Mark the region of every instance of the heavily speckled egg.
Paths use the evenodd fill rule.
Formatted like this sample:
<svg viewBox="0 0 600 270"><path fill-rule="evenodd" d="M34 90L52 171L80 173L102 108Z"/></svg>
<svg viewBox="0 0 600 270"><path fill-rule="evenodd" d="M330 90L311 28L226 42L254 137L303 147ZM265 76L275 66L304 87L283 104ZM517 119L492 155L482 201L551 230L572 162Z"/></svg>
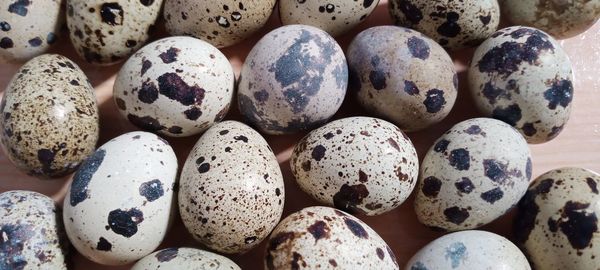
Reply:
<svg viewBox="0 0 600 270"><path fill-rule="evenodd" d="M397 25L405 26L414 29L427 35L447 49L454 50L466 47L476 46L496 31L500 21L500 8L497 0L457 1L406 0L390 0L389 5L391 15Z"/></svg>
<svg viewBox="0 0 600 270"><path fill-rule="evenodd" d="M526 258L519 248L507 239L499 235L493 233L482 231L473 230L452 233L441 237L433 241L424 247L410 259L405 268L407 270L448 269L464 270L479 269L499 269L522 270L530 270L531 268Z"/></svg>
<svg viewBox="0 0 600 270"><path fill-rule="evenodd" d="M241 268L229 259L223 256L203 250L191 248L167 248L153 253L145 257L136 263L130 270L151 270L155 269L168 270L189 269L208 270L239 270Z"/></svg>
<svg viewBox="0 0 600 270"><path fill-rule="evenodd" d="M8 0L0 2L0 62L19 62L26 61L47 51L57 40L61 28L64 24L63 0L39 1Z"/></svg>
<svg viewBox="0 0 600 270"><path fill-rule="evenodd" d="M530 151L524 138L513 128L507 124L498 120L487 118L475 118L458 123L439 138L427 153L422 163L415 205L415 211L420 222L428 226L451 231L470 229L482 226L494 220L516 205L526 191L531 178L532 168Z"/></svg>
<svg viewBox="0 0 600 270"><path fill-rule="evenodd" d="M78 54L88 62L95 64L108 65L118 62L126 58L145 44L149 38L162 6L163 0L67 0L67 24L72 42Z"/></svg>
<svg viewBox="0 0 600 270"><path fill-rule="evenodd" d="M519 210L515 220L515 233L517 241L521 244L535 269L597 269L600 264L600 252L598 248L600 244L600 232L598 225L600 198L598 187L600 183L600 175L592 171L580 168L569 167L552 170L538 177L533 183L519 204Z"/></svg>
<svg viewBox="0 0 600 270"><path fill-rule="evenodd" d="M282 174L274 154L265 140L259 133L242 123L235 121L226 121L214 125L202 135L190 153L181 174L179 197L179 208L184 225L197 241L214 250L224 253L243 253L253 248L268 236L281 217L284 204L284 187Z"/></svg>
<svg viewBox="0 0 600 270"><path fill-rule="evenodd" d="M93 88L85 75L77 65L67 58L59 55L48 54L37 57L29 61L18 71L9 84L0 105L0 141L9 160L22 171L32 175L44 177L59 177L71 173L88 156L94 151L98 139L99 127L98 109Z"/></svg>
<svg viewBox="0 0 600 270"><path fill-rule="evenodd" d="M67 269L68 242L65 235L59 208L56 207L52 199L44 195L35 192L18 190L5 192L0 195L0 269L16 269L23 270L46 269Z"/></svg>
<svg viewBox="0 0 600 270"><path fill-rule="evenodd" d="M73 245L83 256L95 262L107 265L120 265L133 262L149 254L156 249L165 237L170 224L173 211L176 206L174 192L177 169L177 159L172 149L167 142L153 134L145 132L130 132L117 137L106 143L84 162L75 174L64 201L63 218L67 234Z"/></svg>
<svg viewBox="0 0 600 270"><path fill-rule="evenodd" d="M343 51L334 39L325 32L315 27L303 25L291 25L278 28L265 35L254 47L247 57L241 72L238 93L238 100L241 113L254 125L264 132L270 134L287 134L311 129L324 123L336 113L344 100L348 79L348 71L345 57Z"/></svg>
<svg viewBox="0 0 600 270"><path fill-rule="evenodd" d="M350 213L361 213L369 215L378 215L389 211L397 207L407 199L417 182L419 160L415 148L410 140L399 128L388 122L374 118L364 117L352 117L334 121L313 131L297 143L290 160L292 171L300 188L320 202L332 206Z"/></svg>
<svg viewBox="0 0 600 270"><path fill-rule="evenodd" d="M266 248L265 269L294 269L300 266L304 269L316 269L320 268L329 269L399 269L395 256L390 248L378 234L366 224L357 218L334 208L317 206L305 208L283 219L273 232Z"/></svg>
<svg viewBox="0 0 600 270"><path fill-rule="evenodd" d="M178 137L194 135L206 130L213 124L222 120L228 112L234 89L234 75L232 66L224 55L216 48L201 40L190 37L169 37L147 45L130 57L120 71L115 82L113 93L115 101L122 115L134 124L142 129L170 136Z"/></svg>
<svg viewBox="0 0 600 270"><path fill-rule="evenodd" d="M277 0L222 0L218 1L204 0L165 0L164 16L167 30L171 35L191 35L206 41L219 48L233 45L242 41L258 31L265 25L271 14Z"/></svg>
<svg viewBox="0 0 600 270"><path fill-rule="evenodd" d="M281 20L284 25L297 24L311 25L320 28L334 36L338 36L343 34L350 30L366 19L373 11L377 7L379 0L348 1L343 0L315 1L279 0L279 12Z"/></svg>
<svg viewBox="0 0 600 270"><path fill-rule="evenodd" d="M567 55L555 40L542 31L531 28L516 26L500 30L487 40L476 50L470 67L468 76L471 93L477 106L483 114L503 121L517 128L529 143L542 143L553 139L560 133L569 119L573 94L573 72L571 64Z"/></svg>
<svg viewBox="0 0 600 270"><path fill-rule="evenodd" d="M351 78L350 83L350 89L357 92L358 100L367 110L374 114L391 120L403 130L409 132L425 128L442 120L449 114L457 98L458 78L452 60L446 51L435 42L416 31L405 28L393 26L378 26L366 30L358 34L350 45L347 54Z"/></svg>

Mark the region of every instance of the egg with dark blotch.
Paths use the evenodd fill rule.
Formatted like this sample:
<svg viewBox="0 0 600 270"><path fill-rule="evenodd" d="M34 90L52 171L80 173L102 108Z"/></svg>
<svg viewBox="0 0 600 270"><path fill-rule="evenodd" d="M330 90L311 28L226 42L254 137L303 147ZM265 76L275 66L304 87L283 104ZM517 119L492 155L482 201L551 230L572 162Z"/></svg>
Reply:
<svg viewBox="0 0 600 270"><path fill-rule="evenodd" d="M240 270L241 268L228 258L211 252L193 248L167 248L155 252L145 257L136 263L130 270L166 269L167 270L186 269L213 270Z"/></svg>
<svg viewBox="0 0 600 270"><path fill-rule="evenodd" d="M77 53L89 63L100 65L110 65L124 60L146 43L153 31L162 6L163 0L117 0L113 1L99 0L67 0L67 24L71 41L75 48Z"/></svg>
<svg viewBox="0 0 600 270"><path fill-rule="evenodd" d="M55 206L55 202L50 198L44 195L30 191L15 190L0 193L0 269L16 269L23 270L46 269L67 269L67 259L69 248L69 244L65 235L59 208Z"/></svg>
<svg viewBox="0 0 600 270"><path fill-rule="evenodd" d="M598 188L600 184L600 175L595 172L582 168L566 167L549 171L535 179L519 204L518 211L514 221L514 231L517 241L528 255L533 267L537 269L596 269L600 263L600 252L597 248L600 244L600 232L598 228L598 223L600 199Z"/></svg>
<svg viewBox="0 0 600 270"><path fill-rule="evenodd" d="M473 229L489 223L501 216L517 204L526 191L532 174L531 154L527 144L523 137L511 126L501 121L489 118L475 118L458 123L440 137L428 151L422 162L418 185L416 189L415 210L419 221L427 226L449 231Z"/></svg>
<svg viewBox="0 0 600 270"><path fill-rule="evenodd" d="M570 116L574 91L574 78L572 66L568 56L557 41L542 31L532 28L516 26L500 30L487 40L475 51L468 74L470 90L476 105L485 116L491 117L504 121L519 130L529 143L542 143L555 139L564 128Z"/></svg>
<svg viewBox="0 0 600 270"><path fill-rule="evenodd" d="M451 58L445 50L432 40L418 32L410 29L393 26L378 26L366 30L358 34L349 46L347 54L350 72L350 90L356 92L360 104L370 112L393 122L406 132L421 130L441 121L448 115L453 107L457 97L458 85L458 77Z"/></svg>
<svg viewBox="0 0 600 270"><path fill-rule="evenodd" d="M345 97L348 79L348 71L345 57L341 48L331 36L322 30L311 26L301 25L288 25L276 29L267 34L256 44L247 57L241 71L238 92L238 103L241 112L248 121L264 133L273 134L288 134L312 129L323 124L337 112Z"/></svg>
<svg viewBox="0 0 600 270"><path fill-rule="evenodd" d="M166 141L154 134L145 132L130 132L108 141L84 162L75 174L67 192L63 206L63 219L68 237L73 245L85 258L103 265L124 265L138 260L154 251L163 241L170 226L176 205L174 189L176 185L177 161L174 151Z"/></svg>
<svg viewBox="0 0 600 270"><path fill-rule="evenodd" d="M94 151L99 135L99 121L98 110L94 90L84 73L74 62L63 56L50 54L35 57L20 68L9 84L0 105L0 141L7 157L18 169L29 174L43 178L64 176L74 171L81 162Z"/></svg>
<svg viewBox="0 0 600 270"><path fill-rule="evenodd" d="M228 112L234 91L234 74L232 66L226 57L216 48L201 40L190 37L168 37L149 44L141 49L129 58L118 74L113 89L113 95L117 106L122 115L139 128L164 135L175 137L191 136L203 132L216 122L221 121Z"/></svg>
<svg viewBox="0 0 600 270"><path fill-rule="evenodd" d="M320 202L337 208L350 213L359 213L369 215L378 215L393 210L405 201L411 193L417 182L419 162L416 151L411 141L399 128L388 122L374 118L364 117L351 117L334 121L320 128L313 130L296 145L290 160L291 168L297 182L301 189Z"/></svg>
<svg viewBox="0 0 600 270"><path fill-rule="evenodd" d="M202 135L190 153L181 173L179 195L179 209L184 225L194 238L203 245L218 252L230 254L246 252L260 244L274 228L282 215L285 195L283 178L279 165L271 148L259 133L243 123L235 121L226 121L214 125Z"/></svg>

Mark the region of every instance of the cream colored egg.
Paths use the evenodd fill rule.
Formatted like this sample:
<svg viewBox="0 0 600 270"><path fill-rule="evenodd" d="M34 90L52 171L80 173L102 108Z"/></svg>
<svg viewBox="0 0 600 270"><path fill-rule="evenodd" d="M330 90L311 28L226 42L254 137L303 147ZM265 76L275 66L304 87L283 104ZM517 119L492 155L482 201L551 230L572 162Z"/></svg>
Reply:
<svg viewBox="0 0 600 270"><path fill-rule="evenodd" d="M203 250L191 248L167 248L155 252L145 257L136 263L130 270L155 270L153 269L168 270L192 269L199 270L238 270L242 269L229 259L223 256Z"/></svg>

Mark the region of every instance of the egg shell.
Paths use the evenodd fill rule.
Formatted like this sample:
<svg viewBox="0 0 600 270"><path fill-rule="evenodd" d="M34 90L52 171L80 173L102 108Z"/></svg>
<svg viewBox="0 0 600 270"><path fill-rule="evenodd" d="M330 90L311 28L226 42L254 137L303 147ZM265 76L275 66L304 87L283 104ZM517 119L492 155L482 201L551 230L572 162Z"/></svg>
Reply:
<svg viewBox="0 0 600 270"><path fill-rule="evenodd" d="M222 120L228 112L234 90L234 73L231 65L225 56L218 49L203 41L190 37L169 37L154 42L144 47L129 58L119 72L113 89L114 99L122 115L135 125L145 130L159 133L163 135L178 137L194 135L204 131L213 124Z"/></svg>
<svg viewBox="0 0 600 270"><path fill-rule="evenodd" d="M288 25L276 29L267 34L256 44L247 57L241 71L238 92L238 102L241 113L262 132L270 134L288 134L312 129L324 123L336 113L344 100L348 79L348 71L345 57L342 50L335 40L327 33L315 27L303 25Z"/></svg>
<svg viewBox="0 0 600 270"><path fill-rule="evenodd" d="M101 146L92 156L86 160L75 174L64 201L63 216L67 234L73 245L83 256L95 262L106 265L121 265L133 262L149 254L159 246L165 237L170 224L176 203L173 189L176 183L177 163L175 154L166 141L153 134L145 132L130 132L115 138Z"/></svg>
<svg viewBox="0 0 600 270"><path fill-rule="evenodd" d="M379 3L379 0L348 1L344 0L317 1L279 0L279 13L281 21L284 25L297 24L311 25L324 30L333 36L339 36L349 31L363 21L372 13Z"/></svg>
<svg viewBox="0 0 600 270"><path fill-rule="evenodd" d="M516 26L500 30L482 44L475 52L468 74L469 86L476 105L485 116L492 117L503 121L517 128L529 143L543 143L553 139L562 131L568 120L570 115L573 96L573 72L571 63L567 55L558 43L551 37L542 31L532 28Z"/></svg>
<svg viewBox="0 0 600 270"><path fill-rule="evenodd" d="M531 268L524 254L511 242L507 239L499 235L493 233L482 231L473 230L452 233L441 237L428 244L410 259L405 268L407 270L448 269L464 270L479 269L500 269L523 270L530 270Z"/></svg>
<svg viewBox="0 0 600 270"><path fill-rule="evenodd" d="M597 248L600 244L600 236L598 228L598 222L600 198L598 191L598 185L600 185L600 175L595 172L581 168L567 167L552 170L538 177L533 183L519 204L519 210L515 220L515 234L517 242L521 244L535 269L597 269L600 264L600 252Z"/></svg>
<svg viewBox="0 0 600 270"><path fill-rule="evenodd" d="M351 77L350 88L357 92L358 100L369 112L390 120L399 126L403 130L409 132L420 130L441 121L449 114L456 100L458 87L458 78L452 60L446 51L435 42L418 32L410 29L393 26L377 26L366 30L358 34L350 44L347 55Z"/></svg>
<svg viewBox="0 0 600 270"><path fill-rule="evenodd" d="M0 1L0 62L8 63L13 62L24 62L44 53L56 42L60 34L61 27L64 25L64 10L62 7L65 0L37 1L7 1Z"/></svg>
<svg viewBox="0 0 600 270"><path fill-rule="evenodd" d="M235 121L226 121L214 125L202 135L190 153L181 174L179 197L179 209L184 225L196 240L209 248L222 253L243 253L253 248L266 238L280 219L283 210L285 193L282 174L275 156L265 140L259 133L242 123Z"/></svg>
<svg viewBox="0 0 600 270"><path fill-rule="evenodd" d="M90 63L100 65L109 65L114 64L126 58L145 44L152 32L162 6L163 0L115 0L111 1L101 0L67 0L67 24L71 41L79 55Z"/></svg>
<svg viewBox="0 0 600 270"><path fill-rule="evenodd" d="M16 190L4 192L0 196L0 234L2 238L0 248L0 269L17 269L22 270L45 269L67 269L68 242L66 238L59 209L51 198L38 193L29 191Z"/></svg>
<svg viewBox="0 0 600 270"><path fill-rule="evenodd" d="M136 263L130 270L151 270L155 269L168 270L190 269L205 270L224 270L228 269L233 270L240 270L241 268L229 259L223 256L203 250L191 248L167 248L153 253L145 257Z"/></svg>
<svg viewBox="0 0 600 270"><path fill-rule="evenodd" d="M396 25L408 27L423 33L439 43L442 46L450 50L455 50L467 47L476 46L496 31L500 21L500 8L497 0L457 1L405 0L390 0L389 5L390 13Z"/></svg>
<svg viewBox="0 0 600 270"><path fill-rule="evenodd" d="M276 0L222 0L218 1L204 0L166 0L164 10L165 25L168 32L172 35L190 35L206 41L217 47L227 47L239 43L260 30L267 22L275 6Z"/></svg>
<svg viewBox="0 0 600 270"><path fill-rule="evenodd" d="M458 123L440 137L428 151L421 165L421 170L415 203L415 210L419 221L425 225L451 231L471 229L482 226L496 219L515 206L527 190L532 171L531 154L526 142L515 129L503 122L488 118L475 118Z"/></svg>
<svg viewBox="0 0 600 270"><path fill-rule="evenodd" d="M63 56L52 54L45 54L37 57L29 61L14 75L5 92L0 107L0 141L7 157L17 168L26 173L40 177L59 177L73 172L80 163L94 151L98 139L99 127L98 109L93 88L84 73L74 62Z"/></svg>
<svg viewBox="0 0 600 270"><path fill-rule="evenodd" d="M411 141L399 128L388 122L374 118L364 117L351 117L334 121L320 128L314 130L296 144L290 161L292 171L298 184L302 190L320 202L337 208L350 213L360 213L370 215L378 215L392 210L405 201L412 191L417 182L419 162L416 151Z"/></svg>

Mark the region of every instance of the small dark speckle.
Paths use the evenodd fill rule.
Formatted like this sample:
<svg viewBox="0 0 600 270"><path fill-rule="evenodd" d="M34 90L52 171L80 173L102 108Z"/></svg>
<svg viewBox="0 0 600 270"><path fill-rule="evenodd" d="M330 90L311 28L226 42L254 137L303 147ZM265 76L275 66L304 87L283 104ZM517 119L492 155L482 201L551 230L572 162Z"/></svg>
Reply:
<svg viewBox="0 0 600 270"><path fill-rule="evenodd" d="M592 178L588 177L587 179L586 177L586 182L590 188L593 193L597 194L599 193L597 188L597 184L595 180Z"/></svg>
<svg viewBox="0 0 600 270"><path fill-rule="evenodd" d="M184 113L187 119L194 121L198 119L202 114L202 111L197 107L193 107L185 111L184 112Z"/></svg>
<svg viewBox="0 0 600 270"><path fill-rule="evenodd" d="M404 82L404 90L407 94L412 95L417 95L419 94L419 90L417 86L414 82L406 80Z"/></svg>
<svg viewBox="0 0 600 270"><path fill-rule="evenodd" d="M486 15L488 16L479 16L480 21L484 24L484 26L489 24L489 23L491 20L491 14Z"/></svg>
<svg viewBox="0 0 600 270"><path fill-rule="evenodd" d="M179 49L172 47L166 51L160 54L159 56L163 62L163 63L167 64L172 63L177 61L178 54L180 51Z"/></svg>
<svg viewBox="0 0 600 270"><path fill-rule="evenodd" d="M100 237L98 242L97 245L96 249L102 251L111 251L112 247L112 244L105 239L106 238Z"/></svg>
<svg viewBox="0 0 600 270"><path fill-rule="evenodd" d="M247 244L251 244L254 243L257 239L257 237L255 236L251 236L253 237L246 237L244 241L246 245Z"/></svg>
<svg viewBox="0 0 600 270"><path fill-rule="evenodd" d="M153 4L154 2L154 0L140 0L141 3L145 6L149 6Z"/></svg>
<svg viewBox="0 0 600 270"><path fill-rule="evenodd" d="M450 142L450 141L443 139L436 143L434 147L434 151L439 153L444 152L446 151L448 146Z"/></svg>
<svg viewBox="0 0 600 270"><path fill-rule="evenodd" d="M210 164L208 163L202 163L198 168L198 172L201 173L205 173L209 171L210 169Z"/></svg>
<svg viewBox="0 0 600 270"><path fill-rule="evenodd" d="M0 48L5 49L13 48L14 44L12 40L13 39L7 38L9 37L5 37L0 40Z"/></svg>
<svg viewBox="0 0 600 270"><path fill-rule="evenodd" d="M11 30L11 26L8 22L4 21L0 22L0 30L5 31L3 32L7 32Z"/></svg>
<svg viewBox="0 0 600 270"><path fill-rule="evenodd" d="M72 80L71 79L70 84L74 86L79 86L80 85L78 81L76 80Z"/></svg>
<svg viewBox="0 0 600 270"><path fill-rule="evenodd" d="M127 40L126 43L125 42L127 48L133 48L137 45L137 41L133 40Z"/></svg>
<svg viewBox="0 0 600 270"><path fill-rule="evenodd" d="M41 38L37 37L34 38L29 40L28 42L30 46L35 47L39 47L43 42Z"/></svg>
<svg viewBox="0 0 600 270"><path fill-rule="evenodd" d="M521 129L526 136L534 136L537 132L536 127L535 129L534 123L524 123Z"/></svg>
<svg viewBox="0 0 600 270"><path fill-rule="evenodd" d="M366 239L370 238L367 232L362 225L358 222L350 218L346 217L344 217L344 221L349 230L356 236L360 238Z"/></svg>
<svg viewBox="0 0 600 270"><path fill-rule="evenodd" d="M234 139L238 141L244 141L242 142L246 143L248 142L248 138L246 136L240 135L239 136L235 136Z"/></svg>
<svg viewBox="0 0 600 270"><path fill-rule="evenodd" d="M178 253L178 248L168 248L163 250L162 250L155 255L155 256L159 262L167 262L177 257Z"/></svg>
<svg viewBox="0 0 600 270"><path fill-rule="evenodd" d="M317 161L320 161L325 155L326 149L325 147L321 145L318 145L314 147L311 154L313 159Z"/></svg>
<svg viewBox="0 0 600 270"><path fill-rule="evenodd" d="M225 135L229 133L229 131L227 130L221 130L219 133L219 135Z"/></svg>
<svg viewBox="0 0 600 270"><path fill-rule="evenodd" d="M469 213L467 209L455 206L445 209L444 212L443 212L445 216L447 221L451 222L458 225L462 223L469 217Z"/></svg>
<svg viewBox="0 0 600 270"><path fill-rule="evenodd" d="M384 260L385 256L385 255L384 251L380 248L378 248L380 247L376 248L376 253L378 257L380 260Z"/></svg>
<svg viewBox="0 0 600 270"><path fill-rule="evenodd" d="M142 62L142 66L141 73L142 77L146 72L146 71L152 67L152 62L148 60L144 59Z"/></svg>
<svg viewBox="0 0 600 270"><path fill-rule="evenodd" d="M482 132L481 128L477 125L473 125L466 129L465 132L466 133L470 135L476 135L481 133Z"/></svg>
<svg viewBox="0 0 600 270"><path fill-rule="evenodd" d="M481 198L487 202L491 204L495 204L494 203L502 198L504 194L502 190L498 187L497 187L493 189L485 192L481 194Z"/></svg>

